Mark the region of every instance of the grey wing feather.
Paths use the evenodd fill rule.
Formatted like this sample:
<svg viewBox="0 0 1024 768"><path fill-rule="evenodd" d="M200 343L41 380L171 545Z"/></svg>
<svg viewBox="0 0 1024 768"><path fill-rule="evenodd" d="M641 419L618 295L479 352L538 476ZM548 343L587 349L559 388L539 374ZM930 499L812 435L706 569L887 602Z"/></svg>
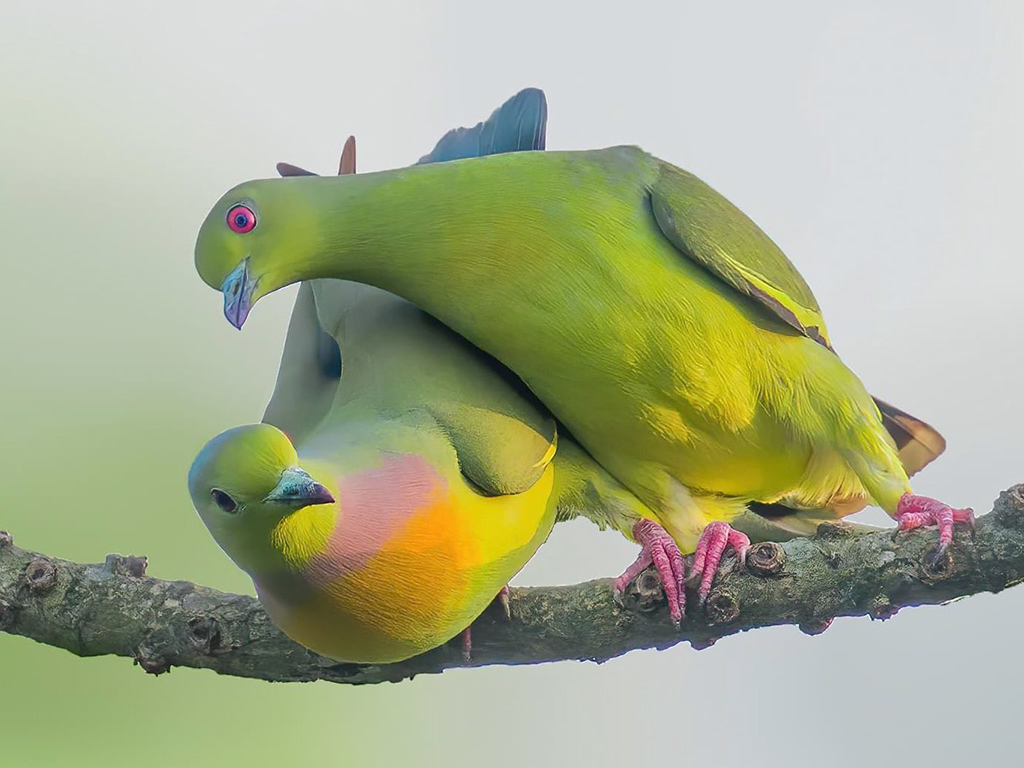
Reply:
<svg viewBox="0 0 1024 768"><path fill-rule="evenodd" d="M262 422L274 425L289 435L293 443L300 443L325 416L330 408L341 376L342 363L340 350L336 342L319 324L312 288L307 282L300 285L289 324L274 392L263 416Z"/></svg>

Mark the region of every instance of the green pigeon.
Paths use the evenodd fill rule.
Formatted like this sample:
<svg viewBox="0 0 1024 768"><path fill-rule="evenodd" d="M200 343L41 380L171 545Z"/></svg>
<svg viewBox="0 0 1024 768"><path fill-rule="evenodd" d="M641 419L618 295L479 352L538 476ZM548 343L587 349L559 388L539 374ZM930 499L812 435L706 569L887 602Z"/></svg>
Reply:
<svg viewBox="0 0 1024 768"><path fill-rule="evenodd" d="M260 297L295 281L332 277L371 283L413 302L514 371L597 461L652 510L657 522L685 551L695 551L693 572L705 597L725 547L744 548L746 539L728 526L743 510L761 505L849 513L873 501L897 519L902 529L938 523L941 555L952 539L953 521L972 521L972 513L912 493L907 477L943 451L944 441L932 427L871 397L834 351L820 309L807 284L781 251L748 217L698 178L633 146L581 152L521 152L338 178L294 178L247 182L226 193L208 215L198 234L195 256L200 277L223 292L226 318L239 328Z"/></svg>
<svg viewBox="0 0 1024 768"><path fill-rule="evenodd" d="M300 443L329 407L342 370L340 341L332 333L344 333L345 358L396 354L405 364L392 363L392 375L415 389L415 395L405 394L399 399L403 408L411 404L432 408L451 399L447 387L436 386L456 371L462 379L484 365L500 370L512 388L522 388L522 382L492 358L479 354L448 359L446 369L437 373L431 365L423 365L417 353L471 346L460 337L435 321L426 334L422 326L425 316L409 303L383 291L361 284L328 279L301 283L280 366L277 386L263 420L280 427ZM602 530L610 525L632 539L646 545L647 550L615 583L620 596L631 578L656 558L660 578L670 584L682 567L678 546L652 523L637 517L644 512L635 499L627 499L564 430L560 431L561 449L554 462L557 470L570 466L578 481L563 486L570 491L572 503L562 498L557 519L564 520L576 514L591 518ZM420 163L445 161L478 154L543 148L547 109L543 92L528 88L512 98L476 127L452 129ZM755 540L783 540L814 531L818 523L836 517L833 510L795 510L777 505L764 505L751 512L742 513L734 526ZM460 402L486 393L501 394L502 385L497 377L488 376L463 393ZM343 150L339 174L355 172L355 138L349 137ZM278 172L285 176L316 175L289 163L278 163ZM495 461L515 461L491 448L480 452ZM685 592L675 586L676 594L671 613L684 604ZM344 385L348 393L361 392L359 382L348 379ZM535 419L537 413L518 408L519 413ZM495 439L483 431L480 436L494 446ZM518 403L518 398L506 396L508 403Z"/></svg>
<svg viewBox="0 0 1024 768"><path fill-rule="evenodd" d="M342 359L348 360L343 389L347 396L367 398L367 388L354 372L352 360L388 359L388 379L401 384L391 397L397 409L425 408L435 412L486 400L488 411L496 402L519 421L544 425L542 432L555 433L554 420L508 369L406 301L365 284L326 279L301 284L287 336L275 392L263 418L301 441L329 408L342 371ZM685 602L682 556L674 540L650 521L654 515L603 470L563 431L554 463L560 490L557 519L563 521L580 514L603 528L611 527L644 545L648 555L657 551L656 566L669 600L671 617L678 622ZM486 120L473 127L450 130L419 163L447 161L474 154L544 148L547 108L545 96L539 89L525 89L506 102ZM520 443L507 441L486 419L487 411L471 410L461 422L475 433L480 449L475 453L504 473L517 466ZM746 515L742 523L762 536L786 537L787 529L755 515ZM655 558L643 555L615 583L620 596L630 580ZM339 174L355 172L355 138L349 137L343 150ZM285 176L316 175L289 163L278 163L278 172ZM380 392L372 392L377 402L383 402Z"/></svg>
<svg viewBox="0 0 1024 768"><path fill-rule="evenodd" d="M302 284L287 335L277 386L262 424L235 428L211 440L195 460L188 479L194 505L222 549L251 576L270 617L291 637L315 651L344 661L374 663L396 661L435 647L468 626L544 541L556 516L569 517L583 506L596 521L630 533L648 510L569 439L559 444L555 421L506 369L410 303L373 287L333 279ZM666 567L673 568L669 598L682 591L683 563L676 549ZM343 156L342 170L354 171L354 143Z"/></svg>

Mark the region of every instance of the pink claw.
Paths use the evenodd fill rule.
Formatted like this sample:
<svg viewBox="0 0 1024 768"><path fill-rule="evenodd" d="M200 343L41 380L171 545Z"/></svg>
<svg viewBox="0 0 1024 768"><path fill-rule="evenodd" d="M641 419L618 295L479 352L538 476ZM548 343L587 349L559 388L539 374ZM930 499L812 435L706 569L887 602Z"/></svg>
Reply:
<svg viewBox="0 0 1024 768"><path fill-rule="evenodd" d="M511 619L510 594L510 590L508 585L504 585L499 591L496 599L502 607L504 613L507 619Z"/></svg>
<svg viewBox="0 0 1024 768"><path fill-rule="evenodd" d="M692 583L699 580L698 594L702 606L710 593L713 580L725 550L730 547L734 550L737 561L741 566L745 563L747 552L750 547L750 540L746 535L731 528L726 522L712 522L705 527L700 536L694 555L688 580Z"/></svg>
<svg viewBox="0 0 1024 768"><path fill-rule="evenodd" d="M637 559L614 581L615 598L620 599L628 586L644 569L653 564L659 576L668 604L671 618L674 624L679 624L685 611L685 587L684 583L685 567L682 554L675 541L667 531L655 522L643 519L632 528L634 539L643 547Z"/></svg>
<svg viewBox="0 0 1024 768"><path fill-rule="evenodd" d="M471 626L467 626L459 636L460 640L461 651L464 662L469 663L472 661L472 637ZM511 619L510 601L510 589L508 585L504 585L499 591L495 599L502 607L505 614L506 618Z"/></svg>
<svg viewBox="0 0 1024 768"><path fill-rule="evenodd" d="M896 512L897 528L893 536L894 540L899 532L930 525L937 525L939 530L939 544L931 560L932 566L940 561L954 538L954 524L958 522L967 523L973 539L975 528L975 517L972 508L957 509L952 508L940 501L929 497L907 493L901 497Z"/></svg>

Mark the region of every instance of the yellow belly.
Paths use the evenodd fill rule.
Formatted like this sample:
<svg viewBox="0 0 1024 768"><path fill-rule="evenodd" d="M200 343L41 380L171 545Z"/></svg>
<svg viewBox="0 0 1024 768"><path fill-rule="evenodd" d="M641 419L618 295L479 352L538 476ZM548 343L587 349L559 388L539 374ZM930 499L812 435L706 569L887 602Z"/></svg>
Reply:
<svg viewBox="0 0 1024 768"><path fill-rule="evenodd" d="M424 508L358 569L326 585L311 589L303 600L284 600L264 586L259 595L272 619L292 639L325 656L347 662L384 663L398 661L434 648L462 632L493 600L498 592L521 569L548 535L554 522L555 505L550 499L554 471L551 467L531 490L511 497L484 498L462 488Z"/></svg>

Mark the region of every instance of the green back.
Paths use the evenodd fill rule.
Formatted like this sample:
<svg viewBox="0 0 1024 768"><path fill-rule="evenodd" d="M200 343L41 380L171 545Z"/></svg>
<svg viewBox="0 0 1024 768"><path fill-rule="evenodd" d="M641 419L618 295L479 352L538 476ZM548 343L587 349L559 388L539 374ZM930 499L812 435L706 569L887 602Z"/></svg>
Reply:
<svg viewBox="0 0 1024 768"><path fill-rule="evenodd" d="M502 365L410 303L383 290L363 284L337 280L312 280L319 331L334 339L343 352L343 376L337 384L334 400L324 418L402 420L421 422L425 416L436 424L455 450L463 474L485 496L519 493L533 486L553 458L557 436L556 422L517 378Z"/></svg>

